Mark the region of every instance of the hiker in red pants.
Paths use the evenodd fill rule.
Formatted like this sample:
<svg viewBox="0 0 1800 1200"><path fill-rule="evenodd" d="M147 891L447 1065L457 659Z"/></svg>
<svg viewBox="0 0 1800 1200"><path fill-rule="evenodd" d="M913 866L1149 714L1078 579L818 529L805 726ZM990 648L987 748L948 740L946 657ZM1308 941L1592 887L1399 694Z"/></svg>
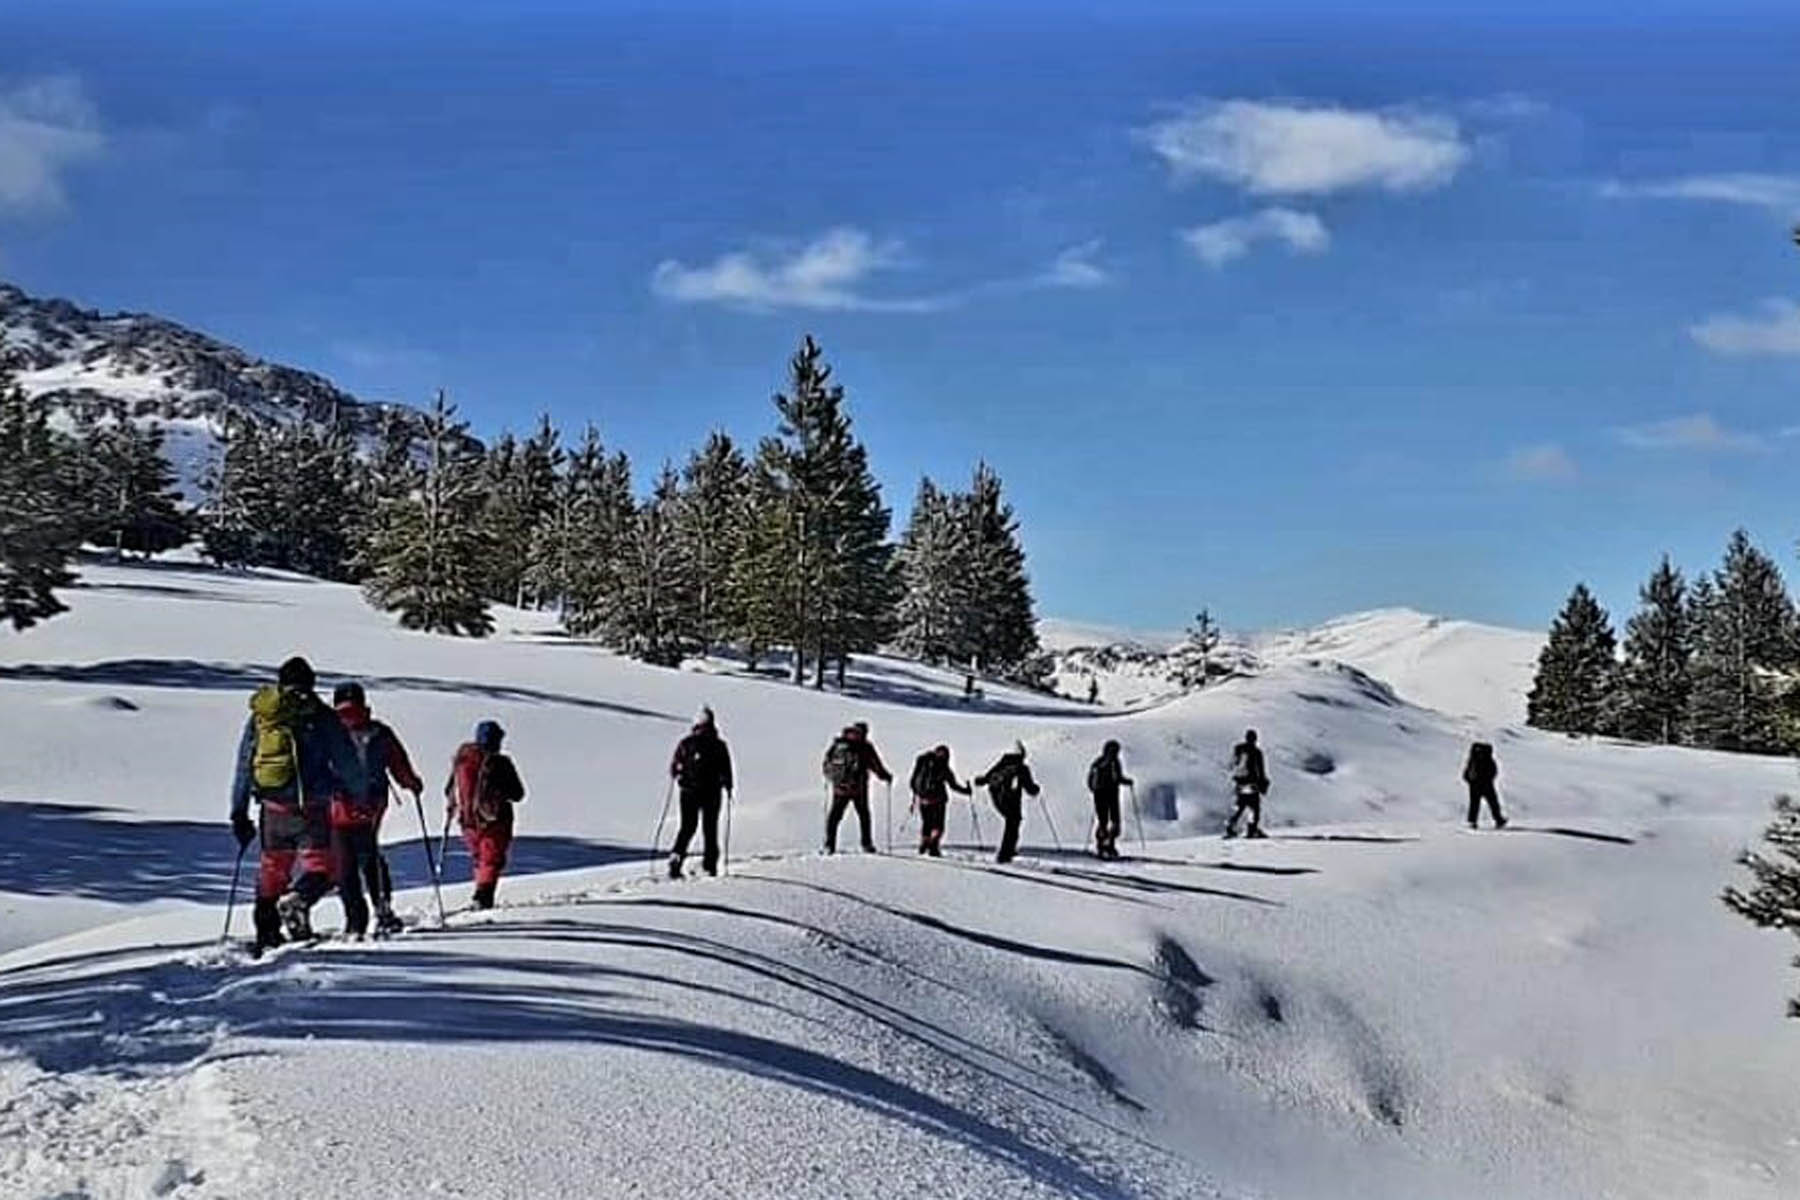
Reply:
<svg viewBox="0 0 1800 1200"><path fill-rule="evenodd" d="M479 909L492 909L499 877L506 864L514 827L514 806L525 799L525 790L512 760L499 750L505 733L496 721L486 720L476 726L474 740L459 747L445 789L447 804L446 814L455 813L474 867L474 906Z"/></svg>

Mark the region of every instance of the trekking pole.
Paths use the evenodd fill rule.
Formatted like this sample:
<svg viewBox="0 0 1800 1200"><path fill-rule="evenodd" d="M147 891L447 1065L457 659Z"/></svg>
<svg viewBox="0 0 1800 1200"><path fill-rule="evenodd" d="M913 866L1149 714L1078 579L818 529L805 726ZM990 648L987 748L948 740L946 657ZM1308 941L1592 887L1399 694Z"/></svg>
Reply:
<svg viewBox="0 0 1800 1200"><path fill-rule="evenodd" d="M415 807L421 830L422 847L427 857L428 865L433 885L439 928L443 927L447 921L441 893L441 874L437 857L433 853L433 849L422 806L422 795L418 792L414 792Z"/></svg>
<svg viewBox="0 0 1800 1200"><path fill-rule="evenodd" d="M893 791L891 780L886 783L886 799L885 804L886 818L886 848L889 855L893 855L894 845L892 814L893 809L892 800Z"/></svg>
<svg viewBox="0 0 1800 1200"><path fill-rule="evenodd" d="M1141 852L1147 852L1147 844L1145 840L1141 815L1141 811L1134 783L1127 785L1131 795L1134 818L1139 836Z"/></svg>
<svg viewBox="0 0 1800 1200"><path fill-rule="evenodd" d="M674 791L675 781L671 776L665 794L665 799L653 839L649 859L650 864L648 877L654 877L655 871L655 862L657 858L660 845L660 836L665 824L672 801Z"/></svg>
<svg viewBox="0 0 1800 1200"><path fill-rule="evenodd" d="M1062 846L1047 805L1047 801L1040 792L1038 796L1041 810L1052 835L1053 841L1058 853L1062 853Z"/></svg>
<svg viewBox="0 0 1800 1200"><path fill-rule="evenodd" d="M228 896L228 904L221 939L222 943L229 940L231 924L235 906L235 899L241 872L241 868L246 846L240 844L234 864Z"/></svg>
<svg viewBox="0 0 1800 1200"><path fill-rule="evenodd" d="M727 791L726 798L725 826L723 844L723 853L721 865L721 875L728 877L729 873L731 831L732 819L732 811L734 807L734 791Z"/></svg>
<svg viewBox="0 0 1800 1200"><path fill-rule="evenodd" d="M440 841L438 859L440 866L440 871L447 868L448 838L452 816L451 810L447 809L444 820Z"/></svg>
<svg viewBox="0 0 1800 1200"><path fill-rule="evenodd" d="M978 852L985 854L985 843L980 831L978 816L978 804L971 798L971 817L974 836L977 844Z"/></svg>

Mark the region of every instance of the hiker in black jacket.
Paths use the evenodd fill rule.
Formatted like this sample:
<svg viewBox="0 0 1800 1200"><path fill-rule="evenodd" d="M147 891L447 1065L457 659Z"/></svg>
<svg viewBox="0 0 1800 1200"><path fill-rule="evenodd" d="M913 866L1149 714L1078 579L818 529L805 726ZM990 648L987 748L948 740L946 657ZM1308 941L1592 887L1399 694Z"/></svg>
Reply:
<svg viewBox="0 0 1800 1200"><path fill-rule="evenodd" d="M865 853L877 853L873 837L868 791L870 774L891 785L892 777L868 736L869 728L867 722L857 722L843 730L831 744L824 757L822 771L831 788L831 799L827 817L824 847L826 853L835 853L838 827L847 809L854 806L859 822L862 848Z"/></svg>
<svg viewBox="0 0 1800 1200"><path fill-rule="evenodd" d="M948 746L941 745L919 755L915 762L910 782L914 804L920 815L920 838L919 853L941 858L941 842L945 828L949 791L971 796L972 787L957 780L951 764L951 754Z"/></svg>
<svg viewBox="0 0 1800 1200"><path fill-rule="evenodd" d="M1026 762L1026 751L1022 743L1015 743L1013 749L1002 757L985 773L972 780L974 786L987 786L993 805L1003 818L1004 827L996 858L999 863L1010 862L1016 854L1022 818L1022 800L1024 793L1036 797L1040 790Z"/></svg>
<svg viewBox="0 0 1800 1200"><path fill-rule="evenodd" d="M1247 811L1250 815L1246 837L1261 838L1265 836L1261 826L1261 800L1270 788L1263 754L1257 743L1256 730L1247 730L1243 740L1234 748L1232 763L1232 780L1236 802L1236 808L1226 827L1224 836L1231 839L1237 836L1238 821Z"/></svg>
<svg viewBox="0 0 1800 1200"><path fill-rule="evenodd" d="M1104 745L1100 756L1091 764L1087 779L1088 788L1093 798L1096 820L1095 831L1097 857L1116 860L1119 856L1116 844L1122 828L1120 793L1122 787L1131 785L1133 781L1124 774L1120 757L1120 742L1109 739Z"/></svg>
<svg viewBox="0 0 1800 1200"><path fill-rule="evenodd" d="M703 837L703 869L707 875L717 875L720 854L718 832L722 796L733 791L732 762L727 744L719 737L711 708L702 708L690 733L677 744L669 770L679 789L680 824L667 869L671 878L681 878L683 861L698 825Z"/></svg>
<svg viewBox="0 0 1800 1200"><path fill-rule="evenodd" d="M1477 742L1472 744L1462 777L1468 788L1467 822L1471 829L1477 829L1481 802L1486 800L1495 829L1504 829L1508 822L1501 810L1496 785L1499 770L1492 745L1484 742Z"/></svg>

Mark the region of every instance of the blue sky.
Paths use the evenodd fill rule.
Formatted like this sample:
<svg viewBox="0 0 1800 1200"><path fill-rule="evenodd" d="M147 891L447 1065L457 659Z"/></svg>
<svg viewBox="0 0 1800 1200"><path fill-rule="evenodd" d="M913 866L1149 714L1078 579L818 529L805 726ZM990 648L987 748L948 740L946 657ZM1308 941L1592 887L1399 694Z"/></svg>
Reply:
<svg viewBox="0 0 1800 1200"><path fill-rule="evenodd" d="M1793 568L1800 436L1800 261L1784 230L1800 213L1800 7L1777 3L1443 5L927 4L222 4L12 0L0 13L0 278L98 307L157 311L378 398L421 400L445 385L484 435L549 411L568 430L590 419L647 474L721 426L748 440L768 430L785 358L803 330L818 335L837 367L892 503L903 513L921 473L953 481L982 456L998 467L1021 514L1042 612L1141 627L1177 627L1203 604L1234 627L1272 626L1386 604L1541 627L1578 577L1621 610L1660 554L1708 567L1740 523Z"/></svg>

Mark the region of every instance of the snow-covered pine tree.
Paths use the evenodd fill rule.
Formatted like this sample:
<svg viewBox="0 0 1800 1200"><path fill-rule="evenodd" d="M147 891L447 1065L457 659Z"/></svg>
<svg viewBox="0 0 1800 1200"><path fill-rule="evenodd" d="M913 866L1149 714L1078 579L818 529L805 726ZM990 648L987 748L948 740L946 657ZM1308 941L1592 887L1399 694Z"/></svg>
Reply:
<svg viewBox="0 0 1800 1200"><path fill-rule="evenodd" d="M1769 850L1746 850L1737 861L1751 872L1753 880L1747 892L1735 886L1727 887L1722 898L1726 905L1759 927L1785 929L1800 938L1800 805L1791 797L1783 795L1775 803L1775 817L1762 836ZM1788 1016L1800 1019L1800 996L1789 1001Z"/></svg>
<svg viewBox="0 0 1800 1200"><path fill-rule="evenodd" d="M493 630L484 588L491 549L481 523L480 459L470 448L465 425L455 419L456 410L440 389L422 430L427 459L415 493L385 503L366 554L369 570L363 591L372 605L398 614L404 627L434 632L484 637Z"/></svg>
<svg viewBox="0 0 1800 1200"><path fill-rule="evenodd" d="M521 446L518 486L521 497L521 506L532 515L523 550L526 558L526 566L520 577L520 589L515 601L521 607L526 604L541 605L545 598L535 593L530 584L532 548L536 530L550 517L556 498L560 473L565 457L559 432L546 412L540 416L537 429Z"/></svg>
<svg viewBox="0 0 1800 1200"><path fill-rule="evenodd" d="M969 599L964 615L961 652L980 670L1030 683L1038 682L1023 670L1029 663L1035 667L1039 651L1035 612L1017 520L1010 505L1005 501L1000 478L983 462L975 470L969 491L955 500L969 545Z"/></svg>
<svg viewBox="0 0 1800 1200"><path fill-rule="evenodd" d="M833 382L819 345L808 335L790 361L789 391L773 398L780 415L779 440L764 447L776 487L782 492L789 582L785 589L783 637L794 649L794 679L802 683L809 652L815 669L814 686L823 687L827 663L874 644L888 631L892 603L887 536L890 518L868 464L866 448L851 433L851 422L843 407L843 388Z"/></svg>
<svg viewBox="0 0 1800 1200"><path fill-rule="evenodd" d="M618 579L607 606L602 638L612 647L639 660L662 666L678 666L697 640L692 629L682 627L695 611L691 597L693 573L676 528L676 515L680 500L680 481L672 465L665 464L649 498L633 513L617 549Z"/></svg>
<svg viewBox="0 0 1800 1200"><path fill-rule="evenodd" d="M68 439L50 428L45 406L27 397L13 382L4 346L0 344L0 619L19 631L66 610L54 590L72 585L74 578L68 567L82 541L73 451Z"/></svg>
<svg viewBox="0 0 1800 1200"><path fill-rule="evenodd" d="M1683 738L1689 698L1692 644L1686 584L1681 572L1666 556L1639 591L1640 609L1628 620L1621 672L1623 734L1636 740L1677 745Z"/></svg>
<svg viewBox="0 0 1800 1200"><path fill-rule="evenodd" d="M227 413L219 430L220 456L208 467L203 484L207 497L199 522L203 554L220 566L241 567L250 565L255 552L253 544L257 518L265 505L257 493L263 480L260 470L262 431L253 421Z"/></svg>
<svg viewBox="0 0 1800 1200"><path fill-rule="evenodd" d="M371 487L348 432L302 424L268 427L247 419L228 418L222 436L224 456L210 475L208 509L201 526L205 554L223 565L273 567L333 580L348 580L355 572L360 541L365 539L374 519L366 512Z"/></svg>
<svg viewBox="0 0 1800 1200"><path fill-rule="evenodd" d="M702 657L727 640L742 623L740 598L734 585L735 567L744 544L751 469L729 435L715 430L702 448L691 455L682 474L682 487L672 509L674 535L692 581L685 593L691 608L681 621Z"/></svg>
<svg viewBox="0 0 1800 1200"><path fill-rule="evenodd" d="M1211 656L1217 648L1222 636L1219 628L1210 616L1210 609L1202 609L1188 630L1186 638L1176 649L1173 656L1177 664L1172 677L1179 686L1185 689L1203 688L1207 684L1210 671Z"/></svg>
<svg viewBox="0 0 1800 1200"><path fill-rule="evenodd" d="M931 664L965 661L961 634L972 623L968 611L971 595L972 556L969 529L952 501L930 478L923 478L896 555L900 587L895 644L904 653Z"/></svg>
<svg viewBox="0 0 1800 1200"><path fill-rule="evenodd" d="M760 443L750 471L741 540L731 567L731 589L738 611L734 637L745 649L748 669L755 671L763 655L783 642L790 632L794 589L793 559L797 525L794 497L786 485L785 449L775 438L766 438Z"/></svg>
<svg viewBox="0 0 1800 1200"><path fill-rule="evenodd" d="M1689 724L1693 743L1714 748L1755 752L1775 752L1786 748L1783 727L1784 698L1796 660L1795 610L1775 561L1753 545L1744 529L1732 534L1722 564L1705 587L1697 585L1693 592L1693 646Z"/></svg>
<svg viewBox="0 0 1800 1200"><path fill-rule="evenodd" d="M574 636L604 636L615 620L615 608L622 602L621 587L623 550L636 513L629 460L622 452L607 456L596 431L590 426L584 433L582 444L571 456L570 484L574 506L565 549L563 624Z"/></svg>
<svg viewBox="0 0 1800 1200"><path fill-rule="evenodd" d="M483 495L482 525L492 547L485 590L488 600L500 603L517 604L522 595L524 578L529 564L532 532L539 517L525 491L520 446L510 432L503 432L486 451L482 464L481 487Z"/></svg>
<svg viewBox="0 0 1800 1200"><path fill-rule="evenodd" d="M1536 675L1528 699L1527 723L1536 728L1578 734L1611 733L1617 712L1617 685L1616 640L1608 615L1584 584L1578 584L1550 629L1548 640L1539 657Z"/></svg>
<svg viewBox="0 0 1800 1200"><path fill-rule="evenodd" d="M123 403L116 401L80 421L77 449L87 511L86 540L110 548L115 559L130 551L149 557L183 544L189 533L188 519L181 509L174 470L164 455L165 433L159 425L141 426L131 419Z"/></svg>

